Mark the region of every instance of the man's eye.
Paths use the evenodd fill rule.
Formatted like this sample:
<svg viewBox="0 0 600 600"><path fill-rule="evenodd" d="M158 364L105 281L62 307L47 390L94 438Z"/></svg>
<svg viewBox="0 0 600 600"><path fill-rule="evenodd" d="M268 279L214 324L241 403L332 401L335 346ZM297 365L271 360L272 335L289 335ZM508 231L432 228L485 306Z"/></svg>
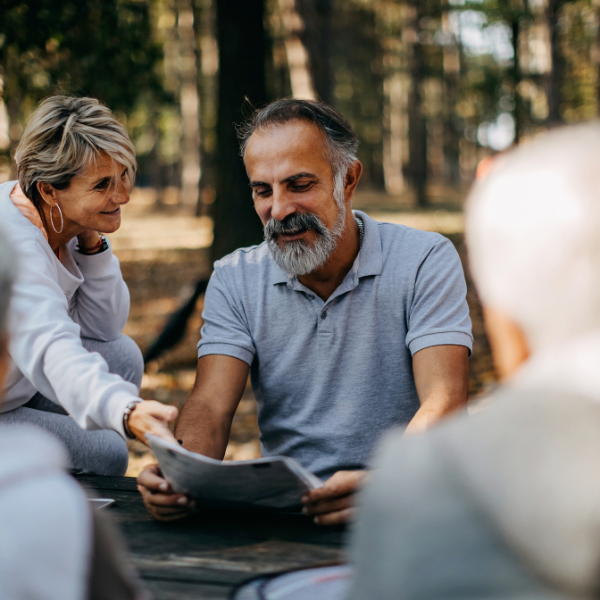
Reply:
<svg viewBox="0 0 600 600"><path fill-rule="evenodd" d="M312 182L309 182L305 184L295 184L290 188L294 191L299 191L299 192L307 190L312 186Z"/></svg>
<svg viewBox="0 0 600 600"><path fill-rule="evenodd" d="M265 196L269 194L270 194L271 190L267 188L265 189L262 188L260 189L255 188L254 192L257 197Z"/></svg>

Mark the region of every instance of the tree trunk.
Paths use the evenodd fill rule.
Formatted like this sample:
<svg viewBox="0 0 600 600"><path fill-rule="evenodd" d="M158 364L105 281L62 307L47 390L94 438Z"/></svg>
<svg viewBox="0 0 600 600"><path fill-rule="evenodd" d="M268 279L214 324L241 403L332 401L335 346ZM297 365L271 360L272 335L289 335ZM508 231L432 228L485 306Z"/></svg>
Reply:
<svg viewBox="0 0 600 600"><path fill-rule="evenodd" d="M398 195L404 191L405 185L403 173L403 116L402 112L404 108L402 98L404 93L402 77L399 73L395 73L385 78L384 85L385 102L384 109L384 122L385 126L383 142L383 163L384 183L387 194Z"/></svg>
<svg viewBox="0 0 600 600"><path fill-rule="evenodd" d="M410 68L411 86L408 103L409 131L409 167L411 180L415 191L417 206L426 207L428 203L426 190L427 178L427 131L426 120L422 112L422 93L421 88L423 80L424 62L424 54L422 46L418 38L420 20L423 15L419 14L422 5L419 0L411 0L413 21L411 24L413 39L410 61Z"/></svg>
<svg viewBox="0 0 600 600"><path fill-rule="evenodd" d="M304 23L304 28L300 35L301 40L308 53L310 71L314 89L318 97L326 103L332 103L332 79L331 66L332 4L331 0L296 0L296 7Z"/></svg>
<svg viewBox="0 0 600 600"><path fill-rule="evenodd" d="M514 16L511 20L512 43L513 49L513 64L511 70L511 77L513 85L514 114L515 128L514 145L519 144L523 128L523 102L519 90L519 86L521 79L519 60L519 50L520 22L518 16Z"/></svg>
<svg viewBox="0 0 600 600"><path fill-rule="evenodd" d="M442 29L453 41L444 46L443 53L444 106L443 138L446 181L452 185L458 185L461 179L460 174L460 150L459 146L461 135L456 124L456 106L458 102L459 94L460 70L460 56L461 52L459 41L451 32L450 22L448 12L444 11L442 15Z"/></svg>
<svg viewBox="0 0 600 600"><path fill-rule="evenodd" d="M194 19L194 27L197 75L196 79L200 110L198 115L200 138L200 167L199 195L196 211L197 216L206 216L210 214L215 195L215 152L214 145L216 120L214 116L216 112L217 94L218 54L216 39L215 8L213 0L192 0Z"/></svg>
<svg viewBox="0 0 600 600"><path fill-rule="evenodd" d="M305 21L302 15L297 11L297 3L293 0L278 0L281 15L286 31L285 40L286 56L288 65L291 89L293 97L312 100L316 99L315 90L310 65L310 60L307 49L301 37L305 29Z"/></svg>
<svg viewBox="0 0 600 600"><path fill-rule="evenodd" d="M263 22L264 0L217 0L217 38L219 49L219 76L217 132L217 162L216 197L213 208L214 228L214 240L212 248L212 259L216 260L238 248L261 242L262 236L262 225L254 209L247 177L239 151L234 124L242 121L244 117L241 110L246 96L254 106L259 106L266 101L265 79L265 34Z"/></svg>
<svg viewBox="0 0 600 600"><path fill-rule="evenodd" d="M201 174L200 155L199 100L197 84L196 54L194 28L194 17L191 0L176 0L177 18L177 27L179 46L179 62L180 82L179 95L182 124L181 137L182 150L181 155L181 204L196 207L199 200L199 183Z"/></svg>
<svg viewBox="0 0 600 600"><path fill-rule="evenodd" d="M595 45L593 49L593 59L596 65L596 115L600 117L600 4L599 4L596 11L596 18L598 25L597 29Z"/></svg>
<svg viewBox="0 0 600 600"><path fill-rule="evenodd" d="M559 14L561 4L561 0L547 0L546 11L546 19L549 33L551 56L551 68L546 78L546 90L548 105L548 111L547 126L554 126L562 123L562 118L560 110L561 92L561 85L563 78L563 64L558 26Z"/></svg>

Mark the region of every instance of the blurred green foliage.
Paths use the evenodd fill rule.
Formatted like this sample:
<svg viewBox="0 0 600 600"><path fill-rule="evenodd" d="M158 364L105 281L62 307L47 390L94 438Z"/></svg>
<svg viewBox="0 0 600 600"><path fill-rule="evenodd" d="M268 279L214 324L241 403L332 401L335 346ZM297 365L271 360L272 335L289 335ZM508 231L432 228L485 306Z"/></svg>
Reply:
<svg viewBox="0 0 600 600"><path fill-rule="evenodd" d="M148 2L129 0L108 1L102 0L83 0L67 1L37 0L17 1L3 0L0 4L0 61L4 83L4 95L12 106L23 103L30 111L42 97L59 92L82 94L96 97L116 111L129 112L142 94L153 94L159 97L163 94L160 75L156 69L163 53L160 44L153 40ZM11 112L16 115L17 106Z"/></svg>

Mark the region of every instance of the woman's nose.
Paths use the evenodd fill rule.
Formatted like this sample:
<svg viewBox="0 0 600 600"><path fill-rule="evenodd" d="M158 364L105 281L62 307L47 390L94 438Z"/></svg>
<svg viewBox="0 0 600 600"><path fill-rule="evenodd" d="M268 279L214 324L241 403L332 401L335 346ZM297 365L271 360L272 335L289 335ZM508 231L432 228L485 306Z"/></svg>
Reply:
<svg viewBox="0 0 600 600"><path fill-rule="evenodd" d="M121 181L116 191L115 197L114 199L115 203L121 204L125 204L129 202L131 189L131 184Z"/></svg>

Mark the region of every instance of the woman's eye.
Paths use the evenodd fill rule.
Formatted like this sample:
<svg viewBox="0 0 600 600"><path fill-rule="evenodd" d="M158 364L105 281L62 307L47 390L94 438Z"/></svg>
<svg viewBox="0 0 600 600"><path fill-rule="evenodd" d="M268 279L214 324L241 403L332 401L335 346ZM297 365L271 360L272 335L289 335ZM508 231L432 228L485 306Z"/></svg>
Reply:
<svg viewBox="0 0 600 600"><path fill-rule="evenodd" d="M103 181L96 185L94 189L99 190L105 190L107 187L109 182Z"/></svg>

